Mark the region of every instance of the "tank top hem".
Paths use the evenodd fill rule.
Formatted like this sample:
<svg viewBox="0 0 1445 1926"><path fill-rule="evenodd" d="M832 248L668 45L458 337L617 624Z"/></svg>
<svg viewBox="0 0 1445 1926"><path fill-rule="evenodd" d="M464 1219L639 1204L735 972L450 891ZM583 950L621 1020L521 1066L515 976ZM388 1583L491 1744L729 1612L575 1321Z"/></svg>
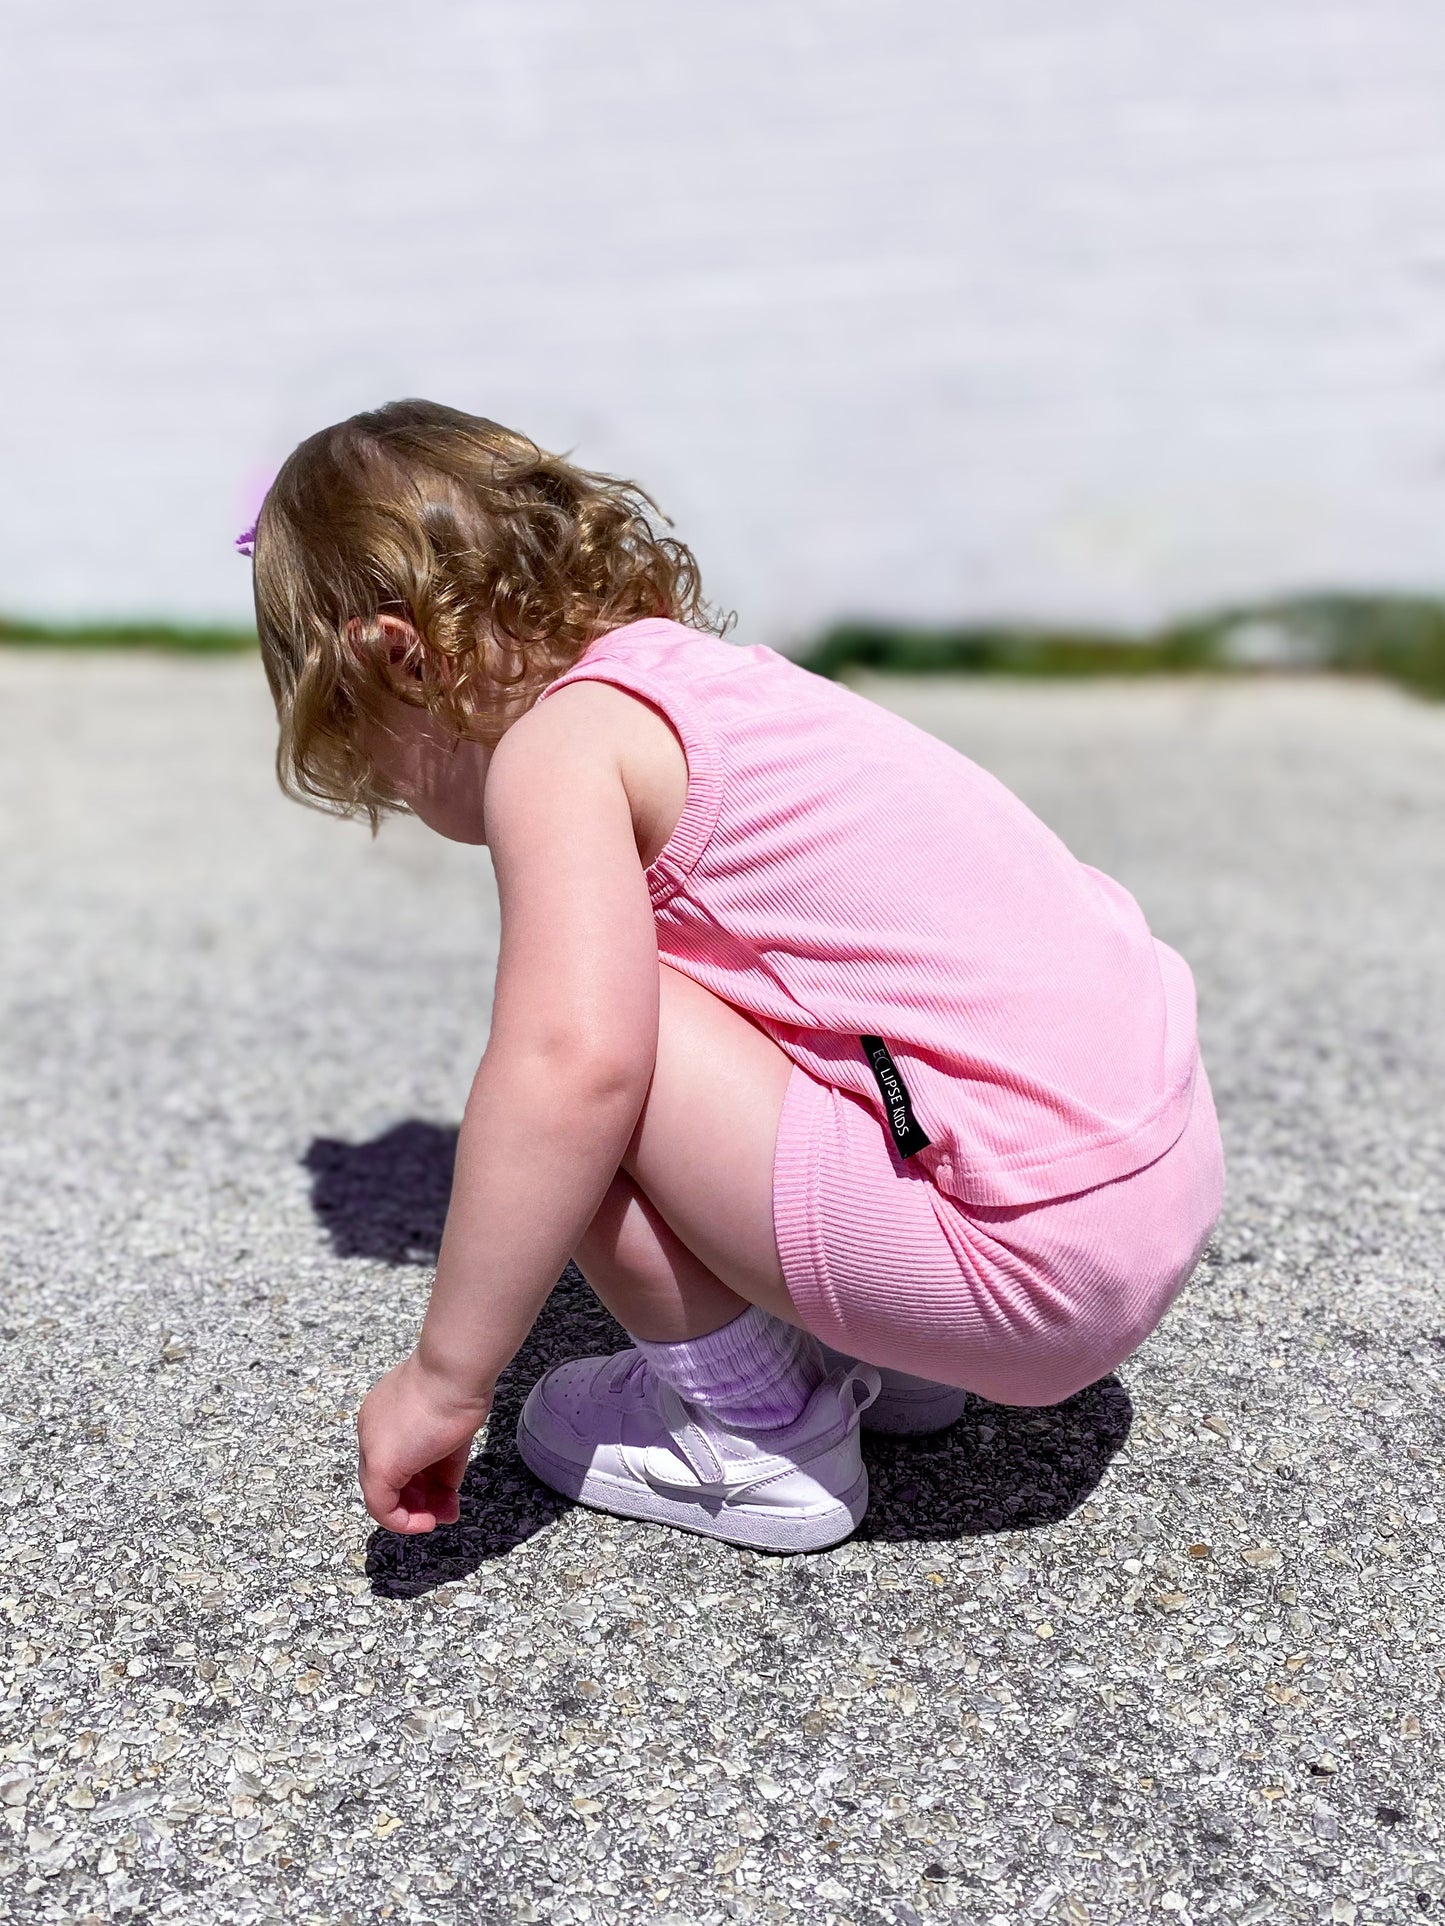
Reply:
<svg viewBox="0 0 1445 1926"><path fill-rule="evenodd" d="M960 1169L947 1155L936 1162L928 1173L936 1186L960 1204L985 1208L1009 1208L1045 1202L1086 1191L1134 1173L1167 1152L1187 1128L1194 1102L1198 1062L1197 1056L1182 1087L1170 1093L1156 1111L1127 1134L1090 1143L1046 1160L1024 1157L1000 1158L987 1170Z"/></svg>

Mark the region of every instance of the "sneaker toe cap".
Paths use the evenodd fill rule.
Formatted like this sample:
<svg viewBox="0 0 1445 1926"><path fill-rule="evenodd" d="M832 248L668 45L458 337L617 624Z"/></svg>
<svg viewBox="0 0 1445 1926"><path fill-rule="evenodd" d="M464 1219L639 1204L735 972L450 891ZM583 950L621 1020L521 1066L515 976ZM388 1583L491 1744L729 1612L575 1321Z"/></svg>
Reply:
<svg viewBox="0 0 1445 1926"><path fill-rule="evenodd" d="M598 1441L599 1430L612 1428L599 1420L618 1401L609 1397L598 1383L614 1360L603 1356L570 1360L552 1368L534 1384L523 1406L523 1421L532 1432L556 1448L591 1447Z"/></svg>

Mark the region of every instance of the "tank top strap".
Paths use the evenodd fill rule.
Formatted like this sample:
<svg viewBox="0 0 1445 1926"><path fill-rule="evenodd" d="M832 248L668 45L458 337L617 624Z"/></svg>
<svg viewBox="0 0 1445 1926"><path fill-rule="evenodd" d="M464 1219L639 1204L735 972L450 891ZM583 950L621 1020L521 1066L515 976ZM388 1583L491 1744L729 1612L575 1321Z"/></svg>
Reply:
<svg viewBox="0 0 1445 1926"><path fill-rule="evenodd" d="M687 762L687 796L671 837L645 874L654 911L669 900L684 884L716 828L722 799L723 782L720 750L704 704L686 670L679 626L667 621L641 621L606 633L592 641L577 662L542 689L538 702L574 681L595 680L610 683L646 700L666 718L681 742Z"/></svg>

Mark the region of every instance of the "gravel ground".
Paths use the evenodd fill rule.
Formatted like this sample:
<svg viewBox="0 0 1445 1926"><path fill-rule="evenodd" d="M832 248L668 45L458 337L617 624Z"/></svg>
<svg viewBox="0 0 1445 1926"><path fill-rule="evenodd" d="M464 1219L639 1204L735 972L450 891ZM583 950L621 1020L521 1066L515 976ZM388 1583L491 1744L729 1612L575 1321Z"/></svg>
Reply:
<svg viewBox="0 0 1445 1926"><path fill-rule="evenodd" d="M764 1922L1393 1921L1445 1915L1438 1764L1442 1676L1441 1464L1445 714L1384 687L1326 681L1057 686L861 682L998 771L1087 858L1122 878L1197 970L1205 1045L1231 1161L1228 1211L1195 1283L1122 1373L1045 1412L977 1405L940 1439L870 1446L875 1503L856 1540L819 1557L775 1559L570 1508L530 1481L509 1435L522 1392L546 1363L618 1340L570 1272L515 1367L470 1475L464 1524L422 1544L374 1532L354 1491L352 1414L367 1384L410 1344L435 1254L457 1117L484 1036L496 931L488 860L401 822L370 838L285 803L271 784L272 721L257 664L0 654L0 839L4 868L0 1179L4 1451L0 1498L0 1869L4 1920Z"/></svg>

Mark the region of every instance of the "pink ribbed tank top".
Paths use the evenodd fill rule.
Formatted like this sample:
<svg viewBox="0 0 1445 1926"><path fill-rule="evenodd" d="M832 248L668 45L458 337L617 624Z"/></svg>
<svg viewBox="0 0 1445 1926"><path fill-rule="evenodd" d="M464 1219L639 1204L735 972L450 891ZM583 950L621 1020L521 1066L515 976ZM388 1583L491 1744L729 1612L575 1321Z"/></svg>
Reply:
<svg viewBox="0 0 1445 1926"><path fill-rule="evenodd" d="M746 1013L813 1077L865 1099L888 1128L897 1151L961 1204L1015 1206L1079 1192L1144 1166L1171 1146L1189 1118L1197 1056L1194 979L1181 956L1153 937L1135 900L1120 884L1079 860L1023 803L976 763L912 723L763 645L741 646L665 619L647 619L599 636L540 698L577 679L600 679L642 696L671 721L688 759L687 799L673 835L646 874L662 959Z"/></svg>

